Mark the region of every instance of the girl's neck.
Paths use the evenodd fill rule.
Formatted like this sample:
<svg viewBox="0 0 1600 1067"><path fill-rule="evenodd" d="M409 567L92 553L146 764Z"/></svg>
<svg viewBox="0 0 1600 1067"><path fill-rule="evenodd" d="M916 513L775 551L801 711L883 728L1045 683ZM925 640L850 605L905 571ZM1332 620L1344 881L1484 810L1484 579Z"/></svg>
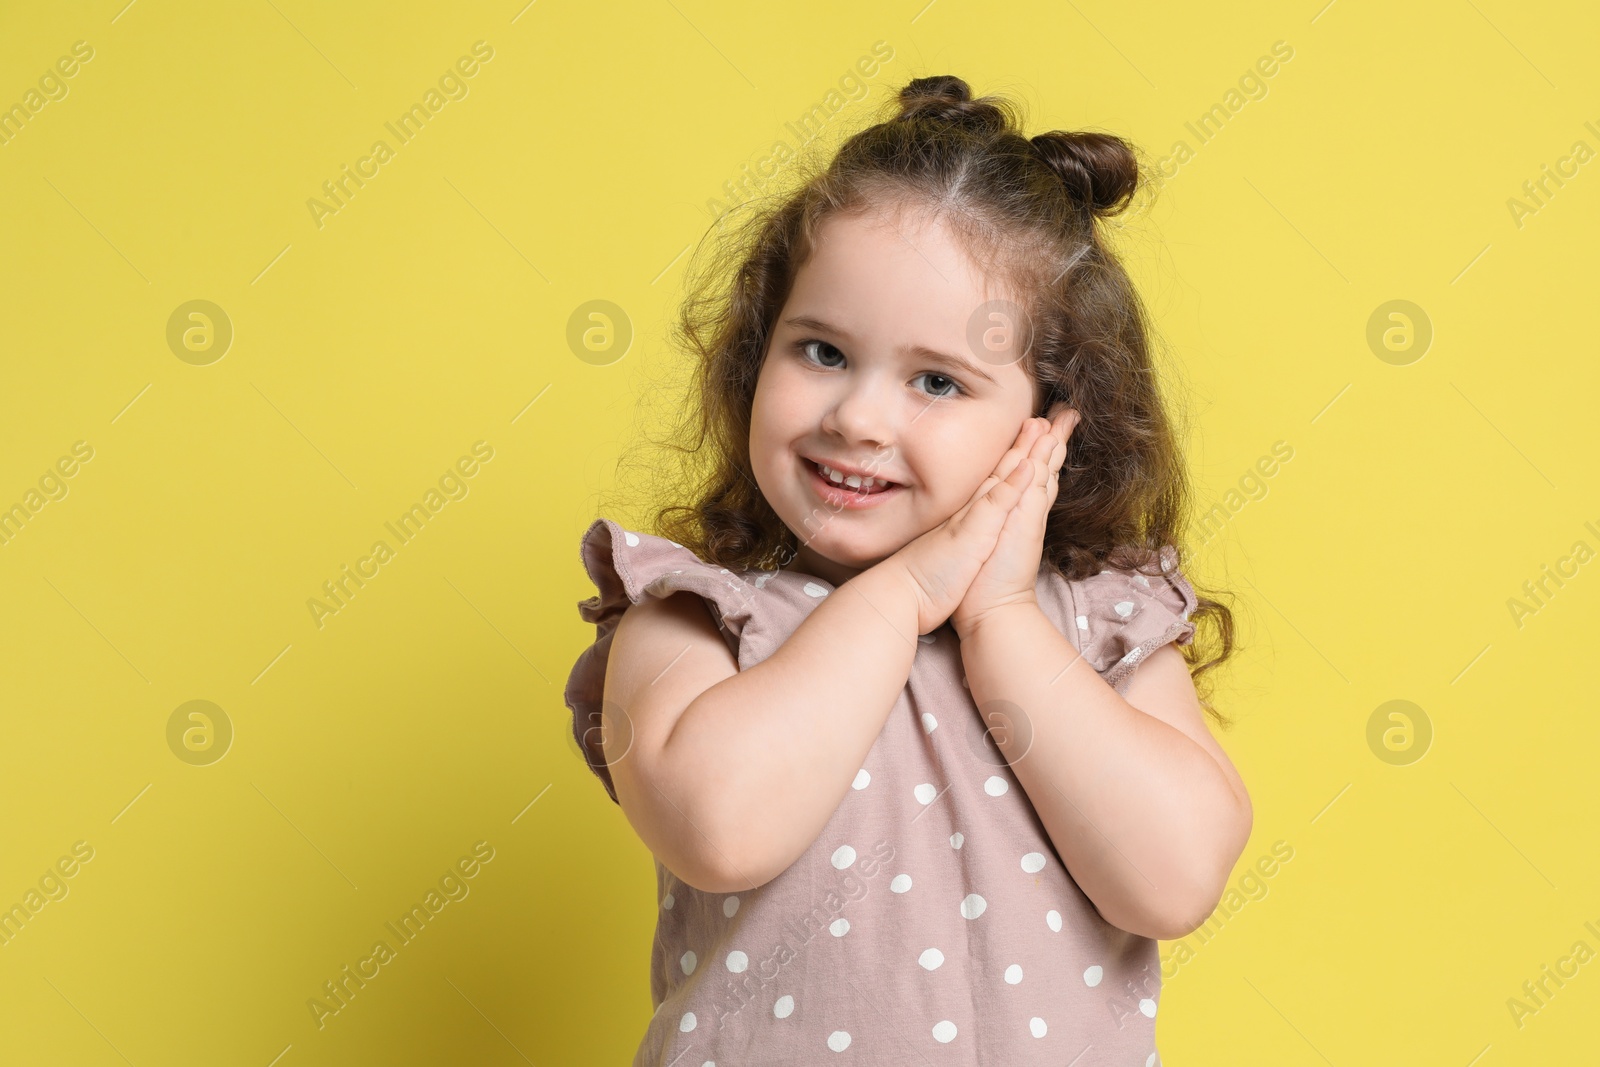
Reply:
<svg viewBox="0 0 1600 1067"><path fill-rule="evenodd" d="M806 547L801 547L792 561L786 566L779 569L789 573L820 578L837 588L861 572L864 568L852 568L821 557Z"/></svg>

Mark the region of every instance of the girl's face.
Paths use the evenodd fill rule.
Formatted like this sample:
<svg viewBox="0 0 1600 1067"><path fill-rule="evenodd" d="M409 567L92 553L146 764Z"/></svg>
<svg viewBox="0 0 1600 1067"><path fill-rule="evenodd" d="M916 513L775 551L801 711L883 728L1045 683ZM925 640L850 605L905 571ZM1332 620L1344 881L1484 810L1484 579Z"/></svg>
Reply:
<svg viewBox="0 0 1600 1067"><path fill-rule="evenodd" d="M1036 413L1035 385L1021 361L1010 296L986 282L942 221L918 213L889 211L856 218L833 217L821 224L817 249L798 275L774 328L755 389L750 440L751 460L759 490L802 545L791 567L839 585L940 524L965 505L1012 445L1024 421ZM814 461L889 480L897 485L866 507L843 506L822 484Z"/></svg>

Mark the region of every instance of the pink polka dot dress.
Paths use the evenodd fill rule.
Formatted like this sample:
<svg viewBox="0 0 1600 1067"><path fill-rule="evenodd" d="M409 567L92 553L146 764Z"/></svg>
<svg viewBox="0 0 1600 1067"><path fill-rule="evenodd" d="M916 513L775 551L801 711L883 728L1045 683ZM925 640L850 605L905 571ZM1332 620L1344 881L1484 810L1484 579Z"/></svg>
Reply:
<svg viewBox="0 0 1600 1067"><path fill-rule="evenodd" d="M1062 862L1018 779L985 731L965 681L958 640L948 625L921 637L909 679L846 795L816 840L786 871L754 890L725 894L696 891L656 861L659 913L651 961L653 1016L633 1061L634 1067L732 1067L1075 1064L1156 1067L1155 1017L1161 994L1157 941L1120 930L1103 920ZM733 571L706 563L677 543L597 519L583 535L580 559L599 592L578 605L582 619L597 626L597 640L579 656L564 690L580 749L614 802L616 798L600 741L604 674L613 632L629 605L687 590L703 598L743 670L771 655L834 587L823 579L788 571ZM1042 610L1107 682L1122 692L1133 668L1162 644L1191 642L1196 595L1167 547L1156 575L1110 570L1072 583L1044 566L1035 589Z"/></svg>

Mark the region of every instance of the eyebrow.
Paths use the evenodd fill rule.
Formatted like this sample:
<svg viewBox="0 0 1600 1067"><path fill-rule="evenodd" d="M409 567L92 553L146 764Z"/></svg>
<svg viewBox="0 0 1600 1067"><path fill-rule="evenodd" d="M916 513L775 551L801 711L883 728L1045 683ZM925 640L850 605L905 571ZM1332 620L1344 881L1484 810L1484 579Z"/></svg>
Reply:
<svg viewBox="0 0 1600 1067"><path fill-rule="evenodd" d="M899 350L902 355L922 359L944 366L968 372L994 384L996 380L971 361L931 349L921 345L902 345ZM800 316L785 320L786 325L832 334L851 343L855 341L846 331L817 319L805 316Z"/></svg>

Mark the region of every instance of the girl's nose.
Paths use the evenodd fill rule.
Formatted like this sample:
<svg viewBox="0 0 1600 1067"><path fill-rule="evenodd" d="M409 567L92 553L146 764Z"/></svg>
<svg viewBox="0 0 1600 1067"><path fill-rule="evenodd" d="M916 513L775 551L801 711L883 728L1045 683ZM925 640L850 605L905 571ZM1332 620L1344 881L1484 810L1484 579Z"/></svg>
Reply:
<svg viewBox="0 0 1600 1067"><path fill-rule="evenodd" d="M883 446L895 441L897 430L893 425L896 408L886 390L890 387L885 382L864 378L853 382L843 390L823 420L823 428L846 440Z"/></svg>

